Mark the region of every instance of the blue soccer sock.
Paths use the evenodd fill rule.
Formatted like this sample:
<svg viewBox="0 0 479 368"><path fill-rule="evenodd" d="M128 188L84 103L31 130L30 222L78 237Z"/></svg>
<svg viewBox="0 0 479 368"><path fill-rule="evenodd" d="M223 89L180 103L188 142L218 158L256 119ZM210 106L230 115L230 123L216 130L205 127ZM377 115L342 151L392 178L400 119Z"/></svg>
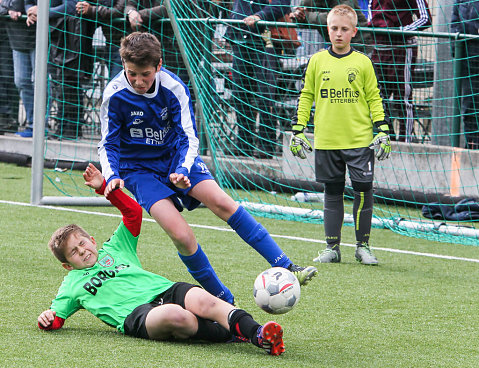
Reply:
<svg viewBox="0 0 479 368"><path fill-rule="evenodd" d="M267 230L258 222L240 205L236 212L229 218L227 222L233 230L235 230L240 237L267 260L272 267L282 267L287 268L292 262L281 249L272 238Z"/></svg>
<svg viewBox="0 0 479 368"><path fill-rule="evenodd" d="M207 291L211 294L231 304L234 304L234 297L230 291L219 279L209 261L206 255L198 243L198 249L193 255L187 256L181 255L179 252L178 254L183 263L186 265L188 270L195 280Z"/></svg>

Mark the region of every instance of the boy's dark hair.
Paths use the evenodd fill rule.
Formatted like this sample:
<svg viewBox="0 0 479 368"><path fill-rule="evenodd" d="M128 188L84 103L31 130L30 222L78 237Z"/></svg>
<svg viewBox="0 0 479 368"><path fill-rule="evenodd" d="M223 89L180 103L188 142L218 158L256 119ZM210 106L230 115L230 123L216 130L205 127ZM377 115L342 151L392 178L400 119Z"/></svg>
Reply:
<svg viewBox="0 0 479 368"><path fill-rule="evenodd" d="M121 39L120 55L124 63L125 62L130 62L141 67L152 66L157 67L161 61L162 53L161 43L153 34L145 32L134 32Z"/></svg>
<svg viewBox="0 0 479 368"><path fill-rule="evenodd" d="M71 225L64 226L58 229L53 233L49 242L48 246L53 254L60 262L64 263L68 263L65 254L64 249L66 245L68 239L72 234L77 233L82 236L89 238L91 237L84 229L79 226L75 224L69 224Z"/></svg>

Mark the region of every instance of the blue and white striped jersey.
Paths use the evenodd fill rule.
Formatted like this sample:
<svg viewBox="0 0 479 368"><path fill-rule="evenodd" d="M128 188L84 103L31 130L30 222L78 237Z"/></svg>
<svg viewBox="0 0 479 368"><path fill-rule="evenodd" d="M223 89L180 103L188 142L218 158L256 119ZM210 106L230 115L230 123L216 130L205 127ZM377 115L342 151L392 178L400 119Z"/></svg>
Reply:
<svg viewBox="0 0 479 368"><path fill-rule="evenodd" d="M107 182L120 177L119 170L127 170L141 167L155 171L160 169L187 175L195 159L198 155L199 143L190 93L187 87L177 76L163 68L156 74L154 93L137 94L129 83L124 72L117 75L107 86L103 95L103 100L100 111L102 138L98 146L98 151L103 175ZM175 156L175 167L167 167Z"/></svg>

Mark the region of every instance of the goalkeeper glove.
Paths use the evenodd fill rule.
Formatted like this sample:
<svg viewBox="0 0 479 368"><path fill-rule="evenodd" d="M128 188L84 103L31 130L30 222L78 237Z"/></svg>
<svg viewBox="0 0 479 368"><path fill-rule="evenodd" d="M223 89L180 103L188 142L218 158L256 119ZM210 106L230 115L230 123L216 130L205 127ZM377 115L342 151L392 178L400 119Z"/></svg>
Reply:
<svg viewBox="0 0 479 368"><path fill-rule="evenodd" d="M294 156L299 157L302 159L306 159L306 152L312 152L313 148L306 137L303 132L304 128L301 124L295 124L292 128L292 134L290 142L290 150Z"/></svg>
<svg viewBox="0 0 479 368"><path fill-rule="evenodd" d="M389 158L391 151L391 146L389 132L389 128L387 124L379 125L379 131L370 143L369 148L372 149L378 148L376 154L376 158L380 161Z"/></svg>

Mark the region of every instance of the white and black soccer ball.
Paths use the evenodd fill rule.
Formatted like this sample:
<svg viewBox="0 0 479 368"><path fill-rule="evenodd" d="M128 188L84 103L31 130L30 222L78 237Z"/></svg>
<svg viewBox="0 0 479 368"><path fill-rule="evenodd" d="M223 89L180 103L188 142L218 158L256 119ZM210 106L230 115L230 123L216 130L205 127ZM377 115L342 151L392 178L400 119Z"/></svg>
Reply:
<svg viewBox="0 0 479 368"><path fill-rule="evenodd" d="M300 285L298 280L295 275L285 268L279 267L274 267L264 271L258 275L255 281L253 294L256 304L265 311L272 314L282 314L291 310L298 302L300 298Z"/></svg>

